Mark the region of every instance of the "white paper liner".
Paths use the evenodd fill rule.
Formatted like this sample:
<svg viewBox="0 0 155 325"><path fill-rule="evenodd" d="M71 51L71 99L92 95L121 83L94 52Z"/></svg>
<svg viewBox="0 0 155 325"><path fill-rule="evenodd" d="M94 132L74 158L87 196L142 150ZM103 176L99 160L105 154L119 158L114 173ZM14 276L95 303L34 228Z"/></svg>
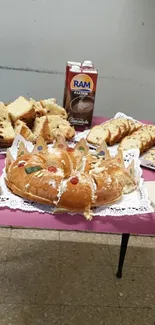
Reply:
<svg viewBox="0 0 155 325"><path fill-rule="evenodd" d="M124 159L126 168L134 158L135 166L135 179L138 181L140 178L138 189L128 195L124 195L120 201L112 204L112 205L102 207L93 209L93 216L114 216L133 215L153 212L154 211L149 200L147 191L144 185L144 183L141 177L142 175L142 171L140 167L139 150L134 149L124 153ZM13 210L18 209L24 211L46 213L52 213L54 208L55 207L48 206L41 204L32 202L14 195L7 187L5 183L5 172L3 169L3 173L0 179L1 192L0 199L0 207L7 207ZM28 150L31 151L33 147L32 143L29 143L25 140L19 135L16 138L10 150L14 158L16 158L17 152L17 148L21 140L23 140ZM115 155L117 150L116 148L110 148L111 155Z"/></svg>

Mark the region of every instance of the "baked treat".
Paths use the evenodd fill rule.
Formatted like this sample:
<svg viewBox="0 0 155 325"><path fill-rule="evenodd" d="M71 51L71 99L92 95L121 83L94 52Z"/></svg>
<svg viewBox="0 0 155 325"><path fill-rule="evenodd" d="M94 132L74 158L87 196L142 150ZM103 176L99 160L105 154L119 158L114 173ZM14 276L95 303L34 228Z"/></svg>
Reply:
<svg viewBox="0 0 155 325"><path fill-rule="evenodd" d="M24 144L21 145L18 151L17 159L14 161L8 149L5 166L6 172L6 183L9 189L14 193L24 198L37 202L51 205L56 207L55 213L68 211L73 212L82 212L87 219L92 219L92 213L90 208L109 204L120 199L123 193L128 193L136 188L133 170L130 172L124 168L124 163L121 159L122 155L118 154L115 158L105 158L102 150L97 152L96 162L92 156L92 162L90 162L91 153L84 139L74 148L68 147L62 137L58 138L53 148L49 150L44 142L43 138L39 137L32 153L27 153L26 148L24 151ZM89 161L89 168L86 170L87 161ZM83 162L79 163L78 155ZM22 178L22 182L18 181ZM104 143L103 147L106 148Z"/></svg>
<svg viewBox="0 0 155 325"><path fill-rule="evenodd" d="M112 119L100 125L93 127L90 131L87 137L87 141L92 144L97 146L101 144L103 140L104 141L110 146L120 142L124 137L138 130L142 127L142 123L135 121L131 119L122 118L120 117L121 118Z"/></svg>
<svg viewBox="0 0 155 325"><path fill-rule="evenodd" d="M44 116L40 117L36 117L34 123L34 125L32 131L36 138L39 138L37 137L42 136L47 143L49 143L53 142L54 138L55 137L51 137L50 127L49 124L47 116Z"/></svg>
<svg viewBox="0 0 155 325"><path fill-rule="evenodd" d="M0 102L0 120L1 124L0 131L1 133L0 146L7 147L11 145L15 135L20 134L27 140L34 142L39 135L43 136L47 143L52 143L57 136L63 135L69 140L75 135L75 131L73 127L72 128L67 120L67 114L64 108L63 108L56 103L56 99L52 98L38 101L35 101L32 97L29 100L22 96L21 96L13 102L8 103L5 106L4 103ZM4 132L4 127L6 129ZM2 123L7 122L9 123Z"/></svg>
<svg viewBox="0 0 155 325"><path fill-rule="evenodd" d="M41 100L40 102L43 108L46 109L47 113L47 115L58 115L64 118L65 119L67 119L67 113L65 109L57 104L55 99L52 98L50 99Z"/></svg>
<svg viewBox="0 0 155 325"><path fill-rule="evenodd" d="M47 113L46 109L44 109L39 101L35 101L33 98L30 98L30 104L31 102L35 110L35 117L37 117L46 116L47 114Z"/></svg>
<svg viewBox="0 0 155 325"><path fill-rule="evenodd" d="M1 101L0 104L0 146L3 147L7 147L11 146L12 143L14 139L15 135L15 133L13 129L9 115L5 106Z"/></svg>
<svg viewBox="0 0 155 325"><path fill-rule="evenodd" d="M128 150L133 148L137 148L139 149L141 154L146 151L150 148L155 144L155 126L153 125L144 125L136 131L134 132L130 135L125 137L121 142L119 146L120 149L123 150Z"/></svg>
<svg viewBox="0 0 155 325"><path fill-rule="evenodd" d="M150 149L149 149L143 158L146 160L148 160L154 163L155 165L155 147L154 147Z"/></svg>
<svg viewBox="0 0 155 325"><path fill-rule="evenodd" d="M72 127L71 127L69 122L61 117L62 116L54 115L49 115L47 116L48 120L51 137L51 139L57 138L57 137L61 135L65 137L65 139L69 140L74 137L75 133L75 129Z"/></svg>
<svg viewBox="0 0 155 325"><path fill-rule="evenodd" d="M7 121L3 121L1 122L0 120L0 146L3 147L7 147L11 146L12 143L15 137L15 133L13 128L11 124L11 122Z"/></svg>
<svg viewBox="0 0 155 325"><path fill-rule="evenodd" d="M26 140L33 142L35 142L36 138L36 137L32 132L28 126L23 121L19 120L17 122L16 120L14 131L15 129L15 135L21 134Z"/></svg>
<svg viewBox="0 0 155 325"><path fill-rule="evenodd" d="M22 96L20 96L13 102L7 106L7 109L12 121L15 122L19 119L25 121L23 122L31 123L33 118L34 118L35 114L35 110L33 104L34 103L32 103Z"/></svg>
<svg viewBox="0 0 155 325"><path fill-rule="evenodd" d="M92 144L95 145L100 145L103 141L107 142L110 136L110 134L109 129L105 128L101 125L96 125L98 126L94 126L90 131L87 137L87 141Z"/></svg>
<svg viewBox="0 0 155 325"><path fill-rule="evenodd" d="M7 109L3 102L0 102L0 122L5 122L3 121L7 122L5 121L11 122Z"/></svg>

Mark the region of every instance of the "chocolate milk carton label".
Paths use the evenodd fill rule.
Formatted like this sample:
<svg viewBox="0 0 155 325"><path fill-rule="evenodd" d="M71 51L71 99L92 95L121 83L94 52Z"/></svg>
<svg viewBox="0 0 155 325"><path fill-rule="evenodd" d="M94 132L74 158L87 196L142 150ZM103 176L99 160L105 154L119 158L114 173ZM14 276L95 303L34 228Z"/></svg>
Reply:
<svg viewBox="0 0 155 325"><path fill-rule="evenodd" d="M66 67L66 76L65 80L64 95L63 102L63 106L64 108L66 104L66 100L68 87L67 88L68 82L67 84L68 79L69 69L73 66L79 66L79 67L81 66L81 62L78 62L68 61ZM86 60L85 62L87 62Z"/></svg>
<svg viewBox="0 0 155 325"><path fill-rule="evenodd" d="M68 80L68 94L66 100L66 105L65 107L68 113L68 119L71 125L78 126L85 128L89 128L91 126L93 114L95 97L96 92L97 78L98 74L96 70L93 66L91 67L83 66L81 67L73 66L69 69Z"/></svg>

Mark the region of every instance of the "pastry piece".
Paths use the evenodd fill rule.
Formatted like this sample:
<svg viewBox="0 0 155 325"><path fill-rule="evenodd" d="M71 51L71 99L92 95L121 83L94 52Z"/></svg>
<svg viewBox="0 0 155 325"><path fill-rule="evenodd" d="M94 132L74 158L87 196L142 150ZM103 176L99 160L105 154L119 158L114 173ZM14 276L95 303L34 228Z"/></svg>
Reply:
<svg viewBox="0 0 155 325"><path fill-rule="evenodd" d="M103 177L107 174L115 177L122 187L122 190L123 194L127 194L135 190L137 186L135 181L134 179L134 175L132 175L124 168L123 168L116 163L108 161L103 161L100 166L98 170L95 167L92 171L92 175L102 173Z"/></svg>
<svg viewBox="0 0 155 325"><path fill-rule="evenodd" d="M136 131L142 128L142 126L143 126L141 122L135 121L134 120L135 126Z"/></svg>
<svg viewBox="0 0 155 325"><path fill-rule="evenodd" d="M36 138L40 136L43 137L46 142L49 143L53 142L54 138L54 135L51 134L50 127L48 120L46 116L41 116L43 117L36 117L32 131Z"/></svg>
<svg viewBox="0 0 155 325"><path fill-rule="evenodd" d="M99 206L110 204L120 199L121 199L123 191L123 187L121 183L119 183L117 179L113 176L109 175L105 173L104 176L99 174L95 174L95 173L92 175L97 188L96 193L96 199L94 203L94 205Z"/></svg>
<svg viewBox="0 0 155 325"><path fill-rule="evenodd" d="M5 103L0 102L0 122L5 122L3 121L11 122L8 112L8 111L5 105L3 104Z"/></svg>
<svg viewBox="0 0 155 325"><path fill-rule="evenodd" d="M129 134L132 134L135 130L136 132L136 126L134 120L130 119L127 119L127 120L129 124Z"/></svg>
<svg viewBox="0 0 155 325"><path fill-rule="evenodd" d="M34 103L32 103L22 96L21 96L18 98L13 102L7 106L7 109L12 121L15 122L19 119L25 121L23 122L31 123L33 119L35 114L35 110L33 104Z"/></svg>
<svg viewBox="0 0 155 325"><path fill-rule="evenodd" d="M90 131L87 137L87 141L92 144L94 145L98 145L99 146L103 141L108 142L110 135L109 129L105 128L101 125L96 125L98 126L94 126Z"/></svg>
<svg viewBox="0 0 155 325"><path fill-rule="evenodd" d="M40 102L43 108L46 109L47 113L47 115L58 115L65 119L67 119L67 113L65 109L57 104L55 99L52 98L50 99L41 100Z"/></svg>
<svg viewBox="0 0 155 325"><path fill-rule="evenodd" d="M27 125L23 121L19 120L15 122L15 135L21 134L26 140L33 142L35 142L36 138L35 136Z"/></svg>
<svg viewBox="0 0 155 325"><path fill-rule="evenodd" d="M110 123L120 128L120 135L117 139L117 142L120 142L121 139L129 133L129 124L127 120L122 118L116 118L118 119L114 119L110 121Z"/></svg>
<svg viewBox="0 0 155 325"><path fill-rule="evenodd" d="M148 160L154 163L155 165L155 147L154 147L150 149L149 149L145 155L144 158L146 160Z"/></svg>
<svg viewBox="0 0 155 325"><path fill-rule="evenodd" d="M61 117L62 116L54 115L49 115L47 116L48 120L51 137L52 139L56 138L60 136L64 136L65 138L65 139L69 140L74 137L75 133L75 131L73 127L71 127L69 122Z"/></svg>
<svg viewBox="0 0 155 325"><path fill-rule="evenodd" d="M10 122L6 120L4 121L0 121L0 147L7 147L11 145L15 137L15 133L13 128L11 122Z"/></svg>
<svg viewBox="0 0 155 325"><path fill-rule="evenodd" d="M155 145L155 125L146 125L146 130L148 131L152 138L152 145Z"/></svg>
<svg viewBox="0 0 155 325"><path fill-rule="evenodd" d="M149 133L147 126L144 126L142 127L137 131L133 133L133 136L136 136L136 138L141 140L143 144L143 148L141 152L144 151L145 151L152 146L153 143L151 133Z"/></svg>
<svg viewBox="0 0 155 325"><path fill-rule="evenodd" d="M114 124L110 121L108 123L107 121L104 125L104 127L108 129L110 133L110 136L108 140L107 139L107 144L111 145L109 146L113 145L118 142L121 137L121 131L119 126Z"/></svg>
<svg viewBox="0 0 155 325"><path fill-rule="evenodd" d="M56 204L57 208L68 210L68 206L70 211L74 212L78 212L89 211L91 206L95 199L95 188L93 187L93 183L92 178L88 175L84 173L78 173L74 172L67 180L63 180L60 185L58 197L58 200Z"/></svg>
<svg viewBox="0 0 155 325"><path fill-rule="evenodd" d="M58 145L48 148L44 142L43 138L39 137L32 153L21 153L24 147L21 143L18 153L18 158L14 160L8 151L6 159L6 184L11 191L17 195L30 200L41 203L55 206L55 212L70 212L83 213L86 218L90 220L93 214L91 208L103 205L107 205L117 200L121 199L122 194L128 193L134 190L137 185L134 179L134 163L125 169L122 161L123 159L121 150L114 158L106 158L101 155L97 155L100 151L94 155L88 149L88 147L84 139L74 148L66 146L65 140L61 137L57 139ZM83 168L82 164L77 171L78 163L78 157L83 161L85 166L87 161L90 162L90 168ZM100 148L105 148L105 144ZM60 144L64 146L59 147Z"/></svg>
<svg viewBox="0 0 155 325"><path fill-rule="evenodd" d="M37 117L46 116L47 114L47 113L46 109L44 109L39 101L35 101L34 99L30 98L30 103L32 103L35 110L35 117Z"/></svg>
<svg viewBox="0 0 155 325"><path fill-rule="evenodd" d="M53 201L57 200L58 191L59 185L63 177L63 171L58 168L48 169L45 164L45 159L39 155L26 154L20 157L14 162L12 164L9 168L7 175L6 182L7 186L11 189L13 193L20 196L33 201L38 202L45 204L53 205ZM22 182L19 181L19 172L20 174L20 179L22 179Z"/></svg>
<svg viewBox="0 0 155 325"><path fill-rule="evenodd" d="M139 128L138 131L133 132L132 134L124 138L121 142L119 146L122 150L128 150L133 148L137 148L140 150L140 154L144 152L154 145L155 141L155 126L153 125L144 125Z"/></svg>
<svg viewBox="0 0 155 325"><path fill-rule="evenodd" d="M142 151L143 153L143 143L141 139L140 138L133 135L132 135L125 137L121 142L119 146L120 149L124 151L126 151L132 149L139 149L141 153Z"/></svg>

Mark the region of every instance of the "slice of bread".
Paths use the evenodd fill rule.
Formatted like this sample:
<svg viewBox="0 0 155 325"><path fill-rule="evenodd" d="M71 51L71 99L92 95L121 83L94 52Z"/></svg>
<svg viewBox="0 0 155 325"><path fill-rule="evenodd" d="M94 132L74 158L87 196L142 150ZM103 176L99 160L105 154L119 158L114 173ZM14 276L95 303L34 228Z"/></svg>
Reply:
<svg viewBox="0 0 155 325"><path fill-rule="evenodd" d="M32 131L37 139L40 136L42 136L47 143L51 143L54 139L55 138L51 135L48 119L46 116L41 116L43 117L36 117Z"/></svg>
<svg viewBox="0 0 155 325"><path fill-rule="evenodd" d="M61 135L65 137L65 139L69 140L74 137L75 133L75 129L72 127L71 127L69 122L61 117L62 116L54 115L49 115L47 116L49 124L49 125L51 136L55 138Z"/></svg>
<svg viewBox="0 0 155 325"><path fill-rule="evenodd" d="M114 124L113 125L113 120L109 120L111 121L105 122L106 123L102 124L102 127L108 130L109 130L110 135L108 139L107 140L107 144L111 145L109 146L116 144L119 139L121 135L120 127L118 125Z"/></svg>
<svg viewBox="0 0 155 325"><path fill-rule="evenodd" d="M47 114L47 110L43 108L40 102L38 100L38 102L31 98L30 97L30 101L33 105L35 110L35 117L37 117L46 116Z"/></svg>
<svg viewBox="0 0 155 325"><path fill-rule="evenodd" d="M67 119L67 113L65 109L57 104L57 103L53 101L53 97L52 99L47 99L40 101L41 104L43 108L45 108L47 112L47 115L58 115L64 118L65 119Z"/></svg>
<svg viewBox="0 0 155 325"><path fill-rule="evenodd" d="M121 118L118 118L116 119L111 120L111 123L116 126L120 128L120 136L117 140L117 142L120 142L122 138L127 135L129 130L129 126L128 121L126 124L125 119Z"/></svg>
<svg viewBox="0 0 155 325"><path fill-rule="evenodd" d="M146 129L148 133L149 132L152 138L152 145L155 145L155 125L146 125Z"/></svg>
<svg viewBox="0 0 155 325"><path fill-rule="evenodd" d="M135 121L134 120L136 130L137 130L141 129L143 125L142 124L141 122Z"/></svg>
<svg viewBox="0 0 155 325"><path fill-rule="evenodd" d="M15 137L15 133L13 128L11 124L11 122L7 121L0 121L0 146L6 146L6 147L12 144L13 141Z"/></svg>
<svg viewBox="0 0 155 325"><path fill-rule="evenodd" d="M145 159L150 161L154 163L155 163L155 147L154 147L149 150L148 151L145 155L144 158Z"/></svg>
<svg viewBox="0 0 155 325"><path fill-rule="evenodd" d="M137 147L140 151L141 153L143 150L143 143L141 139L136 137L137 136L130 135L132 136L126 136L121 142L119 146L119 149L126 151L132 149L136 149Z"/></svg>
<svg viewBox="0 0 155 325"><path fill-rule="evenodd" d="M19 119L24 121L25 122L30 123L34 117L35 113L35 109L34 108L33 103L32 103L22 96L20 96L13 102L7 106L7 109L9 114L12 121L15 122Z"/></svg>
<svg viewBox="0 0 155 325"><path fill-rule="evenodd" d="M127 119L127 120L129 124L130 129L129 130L129 134L132 134L135 130L136 132L136 127L135 122L131 119Z"/></svg>
<svg viewBox="0 0 155 325"><path fill-rule="evenodd" d="M95 145L101 145L101 144L104 140L106 143L109 139L110 135L109 129L103 127L103 125L96 125L98 126L94 126L90 131L87 137L87 141L92 144Z"/></svg>
<svg viewBox="0 0 155 325"><path fill-rule="evenodd" d="M152 144L152 139L151 135L148 131L147 126L144 126L142 127L137 131L133 133L134 137L135 135L136 137L141 139L143 143L143 151L145 151L152 146L153 142Z"/></svg>
<svg viewBox="0 0 155 325"><path fill-rule="evenodd" d="M0 102L0 122L6 121L11 122L8 112L8 111L5 105L3 104L5 103Z"/></svg>
<svg viewBox="0 0 155 325"><path fill-rule="evenodd" d="M15 134L18 135L16 134L20 134L27 140L33 142L35 142L36 138L35 136L25 123L22 121L18 120L15 124Z"/></svg>

